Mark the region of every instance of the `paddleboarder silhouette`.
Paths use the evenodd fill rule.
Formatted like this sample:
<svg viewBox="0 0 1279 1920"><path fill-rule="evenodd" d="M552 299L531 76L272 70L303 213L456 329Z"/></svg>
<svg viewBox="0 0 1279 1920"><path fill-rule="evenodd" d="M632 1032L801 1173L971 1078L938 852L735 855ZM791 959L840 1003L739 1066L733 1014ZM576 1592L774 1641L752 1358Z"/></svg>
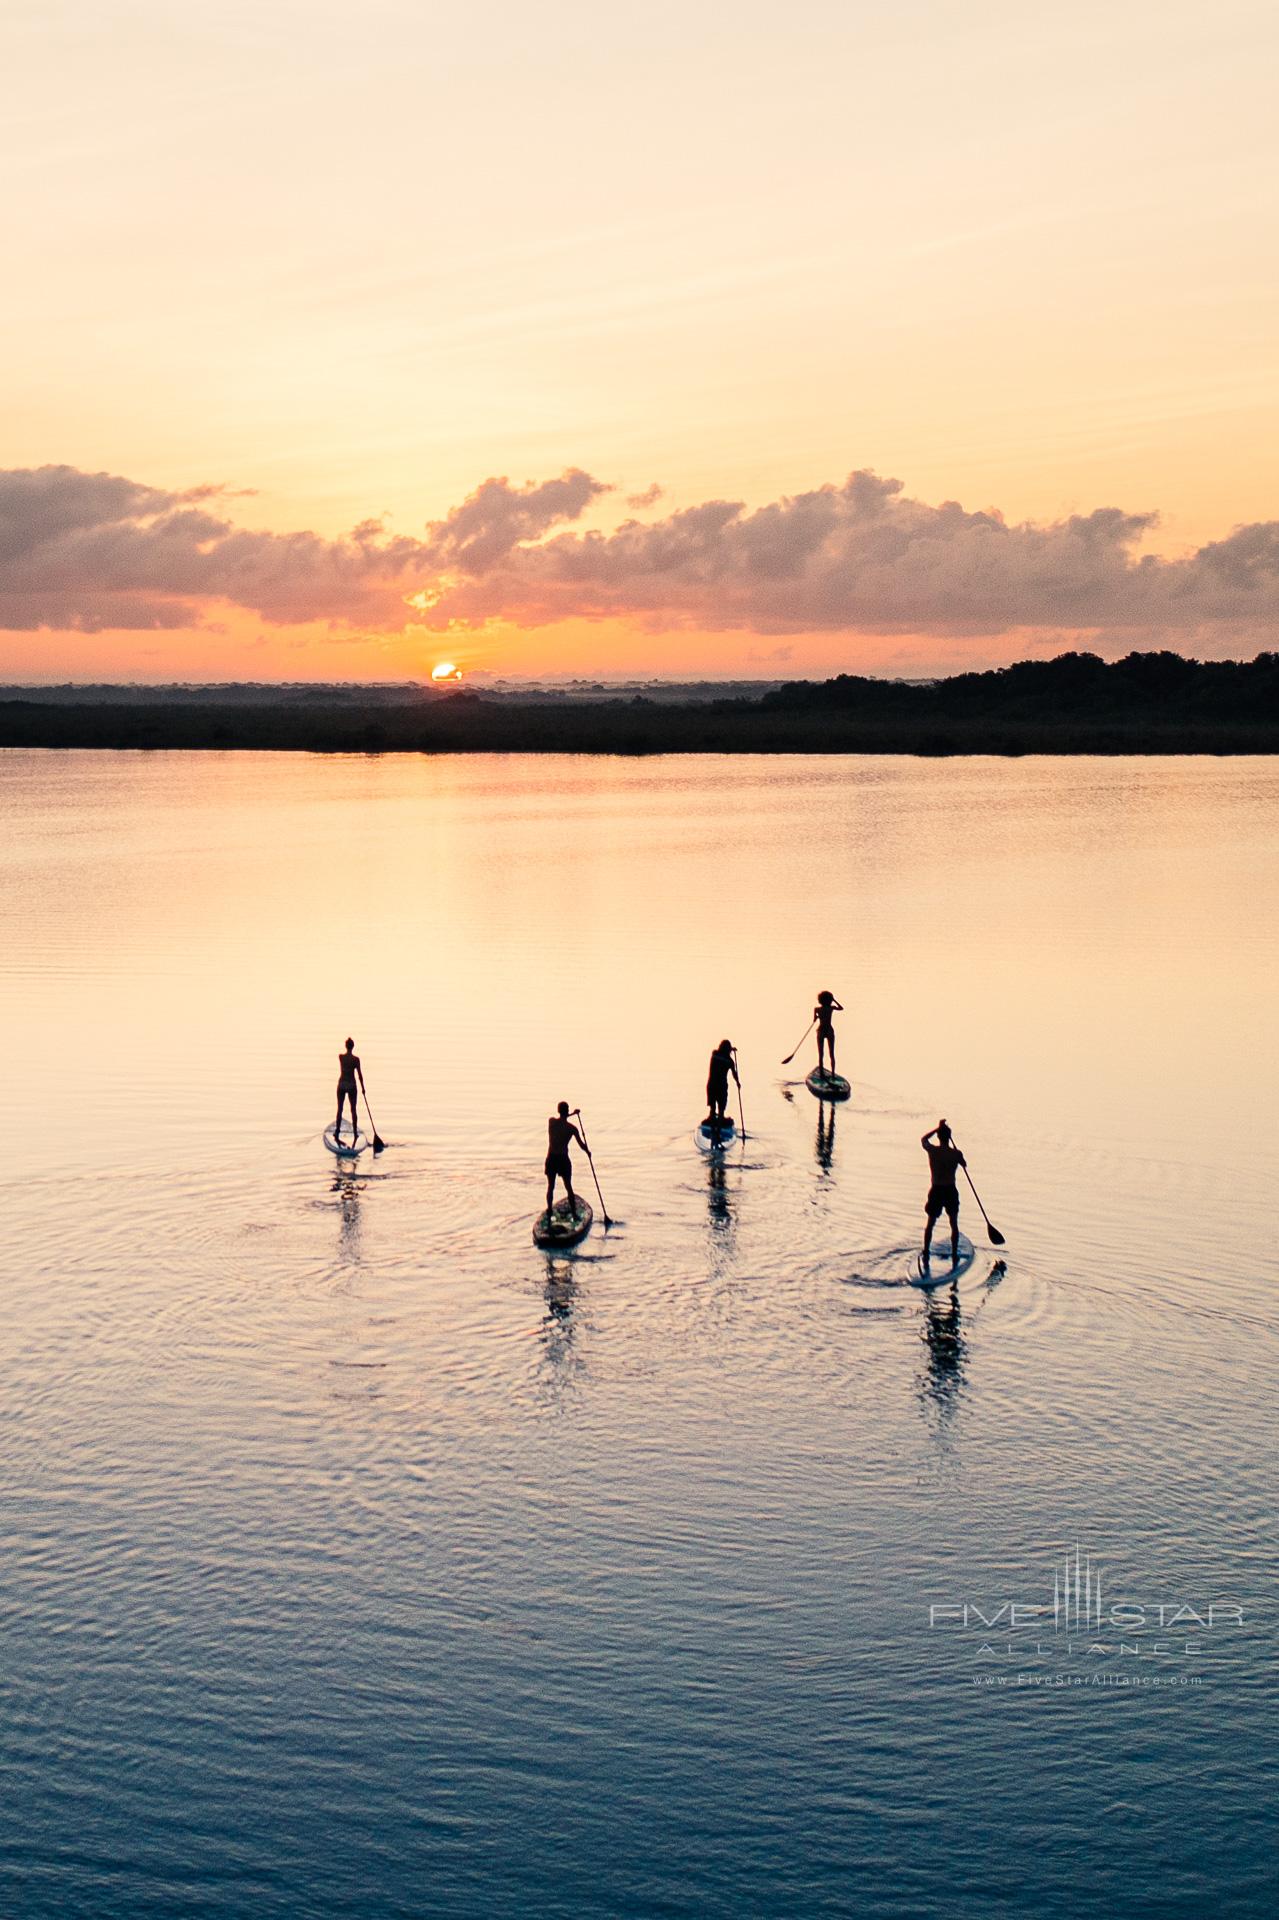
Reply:
<svg viewBox="0 0 1279 1920"><path fill-rule="evenodd" d="M573 1141L585 1151L585 1142L570 1118L570 1109L567 1102L561 1100L558 1104L556 1115L548 1119L548 1150L544 1169L547 1179L547 1216L553 1212L556 1179L561 1179L564 1185L571 1219L577 1217L577 1201L572 1184L572 1167L568 1148Z"/></svg>
<svg viewBox="0 0 1279 1920"><path fill-rule="evenodd" d="M724 1038L710 1056L706 1093L708 1108L708 1123L713 1127L723 1127L730 1124L726 1112L729 1093L729 1076L741 1086L730 1040Z"/></svg>
<svg viewBox="0 0 1279 1920"><path fill-rule="evenodd" d="M358 1138L358 1126L357 1089L363 1091L361 1061L354 1051L354 1040L348 1036L345 1043L345 1050L339 1057L339 1079L337 1087L337 1116L334 1130L335 1138L340 1139L343 1117L344 1103L349 1102L352 1138Z"/></svg>
<svg viewBox="0 0 1279 1920"><path fill-rule="evenodd" d="M818 1071L827 1070L833 1076L836 1070L833 1013L844 1010L831 992L824 990L819 993L813 1015L817 1027L818 1061ZM824 1050L829 1051L829 1068L825 1069Z"/></svg>
<svg viewBox="0 0 1279 1920"><path fill-rule="evenodd" d="M944 1118L921 1138L921 1145L928 1155L930 1167L930 1186L925 1205L926 1219L922 1258L926 1266L930 1258L931 1243L935 1225L942 1212L946 1213L950 1224L952 1261L957 1264L959 1255L959 1196L956 1181L957 1169L967 1166L964 1156L953 1144L951 1129Z"/></svg>

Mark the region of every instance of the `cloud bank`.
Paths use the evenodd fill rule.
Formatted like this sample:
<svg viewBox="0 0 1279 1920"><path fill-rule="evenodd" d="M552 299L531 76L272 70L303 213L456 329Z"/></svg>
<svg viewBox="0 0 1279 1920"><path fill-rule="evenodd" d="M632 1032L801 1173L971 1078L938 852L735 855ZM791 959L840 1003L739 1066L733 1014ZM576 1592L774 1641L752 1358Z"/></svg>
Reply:
<svg viewBox="0 0 1279 1920"><path fill-rule="evenodd" d="M369 520L337 540L308 531L247 530L227 518L222 489L164 490L116 476L54 466L0 472L0 627L10 630L174 629L196 625L220 607L240 607L278 626L321 621L371 632L482 626L495 620L530 629L566 620L630 621L662 630L982 636L1035 629L1203 641L1269 643L1279 617L1279 521L1255 522L1177 559L1136 552L1157 517L1106 507L1051 523L1008 523L998 513L912 500L899 483L868 471L755 508L714 499L645 522L629 517L607 532L575 524L611 490L580 468L522 487L493 477L418 536L396 536Z"/></svg>

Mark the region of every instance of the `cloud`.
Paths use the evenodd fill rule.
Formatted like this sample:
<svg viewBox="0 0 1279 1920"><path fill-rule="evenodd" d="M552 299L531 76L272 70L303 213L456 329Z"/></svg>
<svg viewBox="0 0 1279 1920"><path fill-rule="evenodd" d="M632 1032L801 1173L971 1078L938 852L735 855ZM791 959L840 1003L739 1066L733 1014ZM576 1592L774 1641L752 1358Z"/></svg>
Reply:
<svg viewBox="0 0 1279 1920"><path fill-rule="evenodd" d="M626 503L628 507L638 510L651 506L664 496L665 491L659 483L655 482L642 491L626 496Z"/></svg>
<svg viewBox="0 0 1279 1920"><path fill-rule="evenodd" d="M429 526L426 546L435 565L442 569L452 568L479 578L507 559L516 548L535 540L562 521L576 519L594 498L610 489L579 469L571 469L553 481L513 488L507 479L488 479L444 519Z"/></svg>
<svg viewBox="0 0 1279 1920"><path fill-rule="evenodd" d="M1028 629L1192 634L1221 623L1252 633L1279 619L1279 522L1249 526L1182 559L1165 559L1136 552L1157 516L1106 507L1051 523L1008 523L996 510L967 511L954 501L933 505L905 496L900 482L860 470L844 481L749 509L741 502L709 501L647 524L628 519L612 532L566 532L511 552L479 577L455 578L434 598L432 620L474 623L497 617L530 627L568 618L629 618L660 626L756 632L988 635Z"/></svg>
<svg viewBox="0 0 1279 1920"><path fill-rule="evenodd" d="M365 520L337 541L305 530L281 533L240 528L207 505L225 496L216 486L169 492L108 474L86 474L65 466L0 472L0 627L12 630L48 627L80 631L190 627L210 601L226 601L281 625L326 620L390 631L406 625L408 595L441 577L482 578L542 534L577 517L605 487L578 469L553 480L514 488L507 479L490 479L420 538L388 535L379 520Z"/></svg>
<svg viewBox="0 0 1279 1920"><path fill-rule="evenodd" d="M207 602L220 600L256 610L272 621L287 623L327 617L345 619L387 612L387 594L376 591L417 557L416 543L375 539L367 528L338 543L310 533L279 534L242 529L209 508L220 490L208 486L179 492L145 486L112 474L85 474L64 465L0 473L0 625L12 629L51 627L87 631L189 627Z"/></svg>
<svg viewBox="0 0 1279 1920"><path fill-rule="evenodd" d="M652 630L742 631L775 637L801 633L978 636L1033 632L1208 639L1209 645L1271 633L1279 616L1279 521L1248 525L1181 558L1139 553L1156 516L1106 507L1050 523L1009 523L996 511L922 502L870 471L750 509L740 501L710 499L646 522L627 517L609 532L574 525L609 488L580 468L522 486L492 477L418 536L396 535L369 519L336 540L308 531L246 530L224 516L229 496L214 486L175 491L62 466L0 472L0 627L181 629L237 606L276 626L320 622L377 633L502 621L530 629L569 619L629 621Z"/></svg>

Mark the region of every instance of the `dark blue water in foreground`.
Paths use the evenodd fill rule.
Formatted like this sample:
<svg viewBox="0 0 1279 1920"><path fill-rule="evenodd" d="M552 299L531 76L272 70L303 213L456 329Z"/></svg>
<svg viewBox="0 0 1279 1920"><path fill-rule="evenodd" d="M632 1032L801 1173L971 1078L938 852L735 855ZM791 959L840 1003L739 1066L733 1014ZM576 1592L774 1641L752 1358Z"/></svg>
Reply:
<svg viewBox="0 0 1279 1920"><path fill-rule="evenodd" d="M1268 762L349 762L293 759L6 755L0 765L9 834L0 862L14 1067L32 1097L6 1157L0 1910L17 1916L1022 1916L1168 1920L1269 1913L1274 1887L1275 1034L1273 821L1279 774ZM965 1207L979 1259L958 1287L926 1296L906 1284L922 1192L918 1133L948 1111L1007 1244L1002 1265ZM554 1261L531 1248L545 1116L560 1092L585 1109L615 1230ZM338 1044L355 1033L388 1152L343 1172L321 1148ZM741 1049L749 1142L717 1168L691 1145L707 1050L726 1031ZM820 1109L783 1056L822 984L839 993L850 1106Z"/></svg>

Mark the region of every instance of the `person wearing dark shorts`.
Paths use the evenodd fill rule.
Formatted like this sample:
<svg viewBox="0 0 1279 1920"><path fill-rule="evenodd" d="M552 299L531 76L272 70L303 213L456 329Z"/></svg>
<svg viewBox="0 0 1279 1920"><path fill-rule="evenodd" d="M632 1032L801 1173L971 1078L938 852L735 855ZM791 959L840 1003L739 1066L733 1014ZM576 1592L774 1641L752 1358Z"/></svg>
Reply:
<svg viewBox="0 0 1279 1920"><path fill-rule="evenodd" d="M575 1217L577 1212L576 1198L572 1184L572 1169L568 1146L573 1142L584 1148L584 1142L570 1119L570 1110L567 1102L561 1101L558 1105L556 1115L548 1119L548 1150L544 1169L547 1180L547 1212L551 1212L554 1206L555 1182L562 1179L565 1188L570 1214Z"/></svg>
<svg viewBox="0 0 1279 1920"><path fill-rule="evenodd" d="M740 1085L732 1044L729 1040L723 1039L710 1057L706 1095L708 1107L708 1122L713 1128L727 1124L727 1107L730 1075Z"/></svg>
<svg viewBox="0 0 1279 1920"><path fill-rule="evenodd" d="M357 1088L363 1089L361 1062L354 1050L354 1040L348 1036L345 1043L345 1050L339 1057L339 1081L337 1087L337 1115L334 1131L335 1139L340 1139L344 1105L349 1102L352 1138L356 1140L358 1132Z"/></svg>
<svg viewBox="0 0 1279 1920"><path fill-rule="evenodd" d="M930 1166L930 1186L926 1202L926 1225L923 1246L923 1258L925 1265L929 1261L932 1237L937 1220L943 1212L947 1215L950 1227L952 1263L958 1263L959 1233L958 1218L960 1201L956 1181L957 1169L967 1166L964 1156L953 1144L952 1132L943 1118L936 1127L921 1137L921 1145L928 1155Z"/></svg>

